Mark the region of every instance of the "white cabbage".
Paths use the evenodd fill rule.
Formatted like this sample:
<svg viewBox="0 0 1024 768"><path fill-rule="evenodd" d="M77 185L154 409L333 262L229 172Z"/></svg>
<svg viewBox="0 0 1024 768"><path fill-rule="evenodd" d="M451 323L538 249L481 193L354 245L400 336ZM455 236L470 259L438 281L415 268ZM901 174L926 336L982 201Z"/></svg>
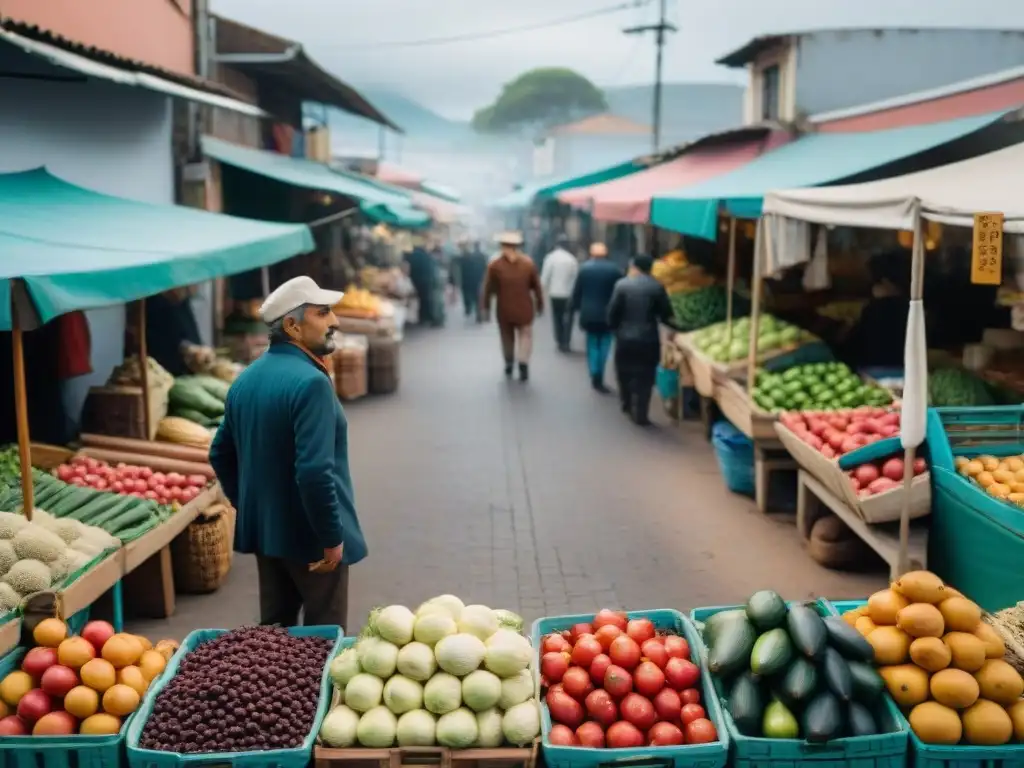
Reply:
<svg viewBox="0 0 1024 768"><path fill-rule="evenodd" d="M499 624L494 612L489 607L481 605L469 605L464 608L457 622L459 632L471 634L485 641L499 629Z"/></svg>
<svg viewBox="0 0 1024 768"><path fill-rule="evenodd" d="M440 671L430 679L424 687L424 707L430 712L440 715L453 711L461 705L462 688L459 679L452 675Z"/></svg>
<svg viewBox="0 0 1024 768"><path fill-rule="evenodd" d="M475 714L466 708L461 708L441 716L438 720L436 728L436 739L440 745L456 749L462 749L470 747L478 740L478 726Z"/></svg>
<svg viewBox="0 0 1024 768"><path fill-rule="evenodd" d="M495 707L501 695L501 680L494 674L485 670L476 670L465 677L462 682L462 698L465 705L476 712L481 712Z"/></svg>
<svg viewBox="0 0 1024 768"><path fill-rule="evenodd" d="M378 706L363 714L357 726L357 738L360 744L369 748L383 748L392 746L395 740L397 721L395 715L384 706Z"/></svg>
<svg viewBox="0 0 1024 768"><path fill-rule="evenodd" d="M423 702L423 687L420 683L400 675L396 675L388 680L383 689L383 701L390 711L398 715L420 708Z"/></svg>
<svg viewBox="0 0 1024 768"><path fill-rule="evenodd" d="M460 633L443 638L438 642L435 648L435 656L439 666L444 671L457 676L464 676L479 668L484 659L488 649L481 640L476 636L464 633Z"/></svg>
<svg viewBox="0 0 1024 768"><path fill-rule="evenodd" d="M398 720L397 727L397 742L400 747L431 746L435 745L436 717L422 708L404 713Z"/></svg>
<svg viewBox="0 0 1024 768"><path fill-rule="evenodd" d="M353 746L356 742L357 727L360 719L359 715L349 707L343 705L336 707L328 713L323 722L320 731L320 738L327 746L337 748L345 748Z"/></svg>
<svg viewBox="0 0 1024 768"><path fill-rule="evenodd" d="M424 682L430 678L437 670L437 664L433 649L425 643L415 641L402 647L399 651L396 666L399 673L413 680Z"/></svg>
<svg viewBox="0 0 1024 768"><path fill-rule="evenodd" d="M496 632L487 642L484 663L487 669L502 678L507 678L515 676L528 667L533 657L533 649L529 641L524 637L510 630L503 629Z"/></svg>
<svg viewBox="0 0 1024 768"><path fill-rule="evenodd" d="M413 632L415 621L415 616L406 606L392 605L381 610L376 617L376 628L381 638L400 647L410 642L413 638Z"/></svg>

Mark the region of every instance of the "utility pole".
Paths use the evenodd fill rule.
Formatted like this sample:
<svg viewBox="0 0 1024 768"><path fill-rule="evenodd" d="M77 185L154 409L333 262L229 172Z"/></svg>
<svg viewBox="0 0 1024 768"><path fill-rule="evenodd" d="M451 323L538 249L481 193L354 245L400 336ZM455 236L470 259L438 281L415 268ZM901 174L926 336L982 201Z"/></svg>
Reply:
<svg viewBox="0 0 1024 768"><path fill-rule="evenodd" d="M640 34L655 31L656 43L656 68L653 99L652 137L654 153L658 152L660 148L663 53L667 33L676 32L678 28L667 21L667 0L659 0L660 10L658 24L644 25L625 29L624 34Z"/></svg>

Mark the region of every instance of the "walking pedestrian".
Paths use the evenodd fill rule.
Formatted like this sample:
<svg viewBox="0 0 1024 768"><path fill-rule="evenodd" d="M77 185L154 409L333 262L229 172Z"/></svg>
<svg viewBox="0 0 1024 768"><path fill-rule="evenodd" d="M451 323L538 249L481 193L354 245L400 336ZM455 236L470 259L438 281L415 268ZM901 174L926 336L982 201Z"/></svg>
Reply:
<svg viewBox="0 0 1024 768"><path fill-rule="evenodd" d="M539 316L543 314L544 302L539 276L533 261L519 249L524 240L519 232L505 232L497 238L501 249L500 257L489 264L484 281L481 303L485 318L489 318L492 299L496 299L496 313L505 365L505 376L511 377L517 361L519 365L519 379L525 382L529 377L529 365L532 349L532 325L535 314Z"/></svg>
<svg viewBox="0 0 1024 768"><path fill-rule="evenodd" d="M488 265L487 256L482 252L479 242L466 240L462 245L462 252L459 258L459 273L460 285L466 319L480 322L480 293Z"/></svg>
<svg viewBox="0 0 1024 768"><path fill-rule="evenodd" d="M581 266L575 282L572 300L572 309L579 313L580 328L585 332L588 367L593 389L602 393L609 392L604 382L604 374L613 339L612 330L608 323L608 310L613 292L618 281L623 278L623 272L616 264L607 258L608 252L604 243L596 242L589 247L590 259Z"/></svg>
<svg viewBox="0 0 1024 768"><path fill-rule="evenodd" d="M622 279L615 285L608 312L608 321L616 337L615 362L622 410L638 425L650 425L648 411L660 356L660 323L667 322L673 315L667 292L661 284L650 275L654 260L649 256L641 255L632 259L633 274Z"/></svg>
<svg viewBox="0 0 1024 768"><path fill-rule="evenodd" d="M235 551L256 554L261 624L298 625L300 610L304 625L347 625L348 568L366 557L367 548L355 507L349 460L347 422L323 359L334 350L338 321L332 309L343 293L320 289L310 277L302 275L284 283L267 297L259 312L270 328L270 348L238 376L228 393L224 418L211 445L210 462L226 495L237 511L234 545Z"/></svg>
<svg viewBox="0 0 1024 768"><path fill-rule="evenodd" d="M550 302L553 328L556 343L560 351L567 353L570 349L572 326L572 310L571 301L579 267L576 257L568 251L569 241L565 235L560 235L556 242L556 248L545 256L541 270L541 284L544 292Z"/></svg>
<svg viewBox="0 0 1024 768"><path fill-rule="evenodd" d="M435 306L436 290L437 286L440 281L437 264L431 255L426 249L426 239L420 235L412 235L412 250L404 256L409 266L409 275L417 294L419 310L418 325L438 326L437 311Z"/></svg>

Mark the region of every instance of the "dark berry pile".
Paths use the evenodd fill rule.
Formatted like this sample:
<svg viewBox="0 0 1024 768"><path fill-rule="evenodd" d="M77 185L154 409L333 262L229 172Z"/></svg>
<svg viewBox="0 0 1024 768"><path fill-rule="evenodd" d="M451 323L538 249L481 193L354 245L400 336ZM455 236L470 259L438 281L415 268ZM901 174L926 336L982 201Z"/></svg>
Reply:
<svg viewBox="0 0 1024 768"><path fill-rule="evenodd" d="M278 627L247 627L231 631L196 648L184 658L175 675L155 699L153 711L145 725L140 744L141 748L181 753L199 753L271 750L299 747L313 729L323 673L333 642L325 638L293 636Z"/></svg>

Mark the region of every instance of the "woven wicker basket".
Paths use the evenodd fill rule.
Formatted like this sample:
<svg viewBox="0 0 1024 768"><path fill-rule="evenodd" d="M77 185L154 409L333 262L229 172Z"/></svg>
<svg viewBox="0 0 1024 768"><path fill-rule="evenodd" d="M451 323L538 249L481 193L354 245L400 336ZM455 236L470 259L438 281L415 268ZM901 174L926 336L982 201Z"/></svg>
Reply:
<svg viewBox="0 0 1024 768"><path fill-rule="evenodd" d="M983 619L994 628L1003 640L1006 648L1004 659L1024 676L1024 600L1015 606L1001 611L994 615L985 613Z"/></svg>
<svg viewBox="0 0 1024 768"><path fill-rule="evenodd" d="M172 544L172 559L176 591L186 594L205 594L213 592L220 588L228 575L232 564L235 521L235 511L228 503L217 503L202 512Z"/></svg>

